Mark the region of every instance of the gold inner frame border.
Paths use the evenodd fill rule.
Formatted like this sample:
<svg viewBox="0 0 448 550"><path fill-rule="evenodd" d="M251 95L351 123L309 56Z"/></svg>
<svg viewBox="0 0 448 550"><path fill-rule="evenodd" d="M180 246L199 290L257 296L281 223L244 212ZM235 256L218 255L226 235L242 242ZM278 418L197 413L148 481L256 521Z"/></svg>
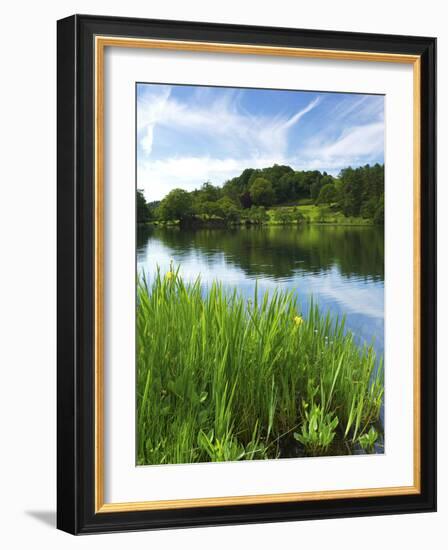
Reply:
<svg viewBox="0 0 448 550"><path fill-rule="evenodd" d="M307 501L417 494L421 492L421 431L420 416L421 398L420 375L421 364L420 305L421 253L421 221L420 206L421 184L421 56L376 52L367 52L233 44L207 42L128 38L109 36L96 36L94 43L95 71L95 172L94 176L95 210L95 260L94 294L95 298L94 324L95 330L94 363L94 408L95 412L94 433L95 465L94 469L95 485L94 509L96 513L173 509L215 506ZM414 258L413 275L414 321L413 380L413 463L413 486L404 486L255 495L112 503L104 503L104 53L106 47L137 48L199 52L292 57L373 62L404 63L413 65L413 241Z"/></svg>

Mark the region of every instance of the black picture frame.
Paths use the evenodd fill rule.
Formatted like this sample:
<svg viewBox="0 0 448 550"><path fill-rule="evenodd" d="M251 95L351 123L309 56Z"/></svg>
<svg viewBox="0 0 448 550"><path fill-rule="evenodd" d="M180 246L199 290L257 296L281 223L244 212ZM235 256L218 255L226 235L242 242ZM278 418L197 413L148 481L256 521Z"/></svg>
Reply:
<svg viewBox="0 0 448 550"><path fill-rule="evenodd" d="M58 321L57 424L58 449L57 464L57 528L73 534L168 528L379 515L436 511L436 501L436 42L435 38L204 23L76 15L57 21L58 72L57 82L58 102L57 110L58 248L58 277L57 310ZM302 48L417 55L421 61L421 255L421 313L420 324L421 346L421 487L419 494L187 508L95 513L94 425L95 407L94 374L94 287L95 265L94 226L95 221L94 194L95 133L94 122L94 39L97 35Z"/></svg>

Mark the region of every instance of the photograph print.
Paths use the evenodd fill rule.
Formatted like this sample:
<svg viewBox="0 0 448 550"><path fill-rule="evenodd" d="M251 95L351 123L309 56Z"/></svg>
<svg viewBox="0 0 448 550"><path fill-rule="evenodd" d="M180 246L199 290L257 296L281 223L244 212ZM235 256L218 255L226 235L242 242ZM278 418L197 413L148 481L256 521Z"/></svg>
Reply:
<svg viewBox="0 0 448 550"><path fill-rule="evenodd" d="M384 430L384 95L140 83L136 84L136 461L139 466L252 460L311 459L318 457L385 453Z"/></svg>

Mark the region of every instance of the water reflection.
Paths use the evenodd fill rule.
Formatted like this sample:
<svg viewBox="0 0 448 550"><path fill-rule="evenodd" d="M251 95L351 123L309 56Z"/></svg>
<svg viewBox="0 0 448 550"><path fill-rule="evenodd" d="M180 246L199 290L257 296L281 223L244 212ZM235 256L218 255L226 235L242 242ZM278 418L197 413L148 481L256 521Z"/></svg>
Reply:
<svg viewBox="0 0 448 550"><path fill-rule="evenodd" d="M346 315L347 327L362 341L373 342L377 353L383 354L384 296L384 231L378 227L362 227L305 225L307 226L278 226L225 229L208 229L188 230L176 228L150 228L137 231L137 261L139 271L144 271L150 280L158 264L163 271L168 270L171 261L181 266L181 274L186 280L194 281L199 274L204 285L208 286L216 279L229 287L237 287L247 297L253 296L256 279L261 292L278 288L295 291L305 309L311 294L324 310L328 310L337 315Z"/></svg>

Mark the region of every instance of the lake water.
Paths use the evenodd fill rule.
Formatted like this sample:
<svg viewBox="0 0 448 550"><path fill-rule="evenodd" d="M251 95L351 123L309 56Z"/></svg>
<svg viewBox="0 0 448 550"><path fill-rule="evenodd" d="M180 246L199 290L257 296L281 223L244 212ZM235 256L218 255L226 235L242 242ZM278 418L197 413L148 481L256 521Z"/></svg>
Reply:
<svg viewBox="0 0 448 550"><path fill-rule="evenodd" d="M231 288L237 287L247 298L253 297L256 280L260 292L277 289L293 290L298 297L305 312L311 296L324 312L329 310L333 315L346 316L346 327L353 332L359 342L373 343L378 356L383 354L384 344L384 232L382 227L363 226L353 227L348 226L305 225L297 226L240 227L233 229L207 229L147 228L139 229L137 236L137 268L151 280L158 266L162 272L168 271L171 262L180 267L180 272L184 279L193 282L199 274L203 283L206 287L216 280Z"/></svg>

